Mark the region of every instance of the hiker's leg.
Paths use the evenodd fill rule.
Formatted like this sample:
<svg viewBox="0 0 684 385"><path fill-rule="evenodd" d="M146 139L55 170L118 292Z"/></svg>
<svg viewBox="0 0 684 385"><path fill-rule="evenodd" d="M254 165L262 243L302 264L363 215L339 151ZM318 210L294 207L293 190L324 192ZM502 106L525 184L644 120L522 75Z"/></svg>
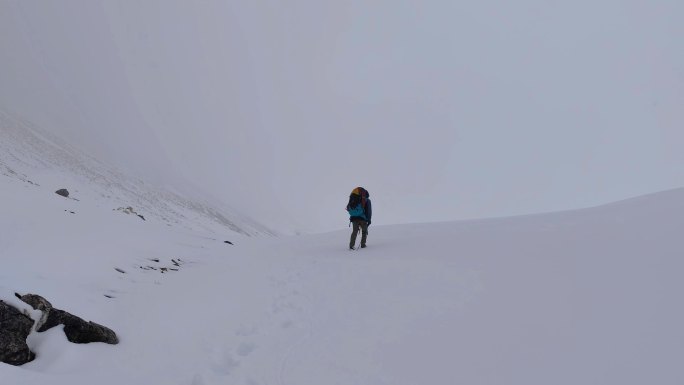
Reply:
<svg viewBox="0 0 684 385"><path fill-rule="evenodd" d="M360 221L362 233L361 242L361 246L364 247L366 246L366 242L368 233L368 223L365 221Z"/></svg>
<svg viewBox="0 0 684 385"><path fill-rule="evenodd" d="M358 221L354 221L352 222L353 226L353 230L351 236L350 243L349 247L352 248L355 246L357 235L359 231L359 223Z"/></svg>

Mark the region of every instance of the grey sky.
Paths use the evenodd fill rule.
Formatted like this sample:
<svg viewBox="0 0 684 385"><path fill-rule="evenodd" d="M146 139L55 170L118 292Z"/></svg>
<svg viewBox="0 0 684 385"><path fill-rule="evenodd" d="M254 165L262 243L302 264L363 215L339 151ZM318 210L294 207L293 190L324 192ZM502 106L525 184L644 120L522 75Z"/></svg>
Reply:
<svg viewBox="0 0 684 385"><path fill-rule="evenodd" d="M580 207L684 185L684 26L682 1L339 1L160 1L121 2L91 1L30 2L7 0L0 4L0 108L20 113L45 128L60 132L97 155L174 185L186 180L203 187L208 193L269 222L286 218L279 208L293 215L297 226L311 231L346 226L344 204L351 188L361 184L371 192L378 224L519 214Z"/></svg>

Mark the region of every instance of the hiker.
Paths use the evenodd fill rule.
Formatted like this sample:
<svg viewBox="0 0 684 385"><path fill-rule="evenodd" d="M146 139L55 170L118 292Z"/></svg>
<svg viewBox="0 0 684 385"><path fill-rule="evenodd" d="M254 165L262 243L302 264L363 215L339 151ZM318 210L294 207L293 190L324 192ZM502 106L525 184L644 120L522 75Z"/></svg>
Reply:
<svg viewBox="0 0 684 385"><path fill-rule="evenodd" d="M368 227L371 223L372 209L371 202L368 191L361 187L356 187L350 195L348 204L346 208L350 216L350 221L353 226L349 247L351 250L355 249L356 240L359 230L361 230L362 234L360 247L365 249L368 232Z"/></svg>

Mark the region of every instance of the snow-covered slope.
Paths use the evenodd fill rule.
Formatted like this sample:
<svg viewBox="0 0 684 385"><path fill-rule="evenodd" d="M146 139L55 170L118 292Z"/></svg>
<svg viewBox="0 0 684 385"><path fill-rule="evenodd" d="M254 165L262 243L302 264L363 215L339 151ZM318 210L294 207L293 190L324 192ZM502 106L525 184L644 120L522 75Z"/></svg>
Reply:
<svg viewBox="0 0 684 385"><path fill-rule="evenodd" d="M148 220L157 220L168 224L189 227L201 227L205 230L237 232L246 235L268 234L273 235L271 230L229 209L216 207L195 197L189 198L171 190L157 187L134 177L124 174L77 150L45 131L39 129L21 118L0 110L0 183L5 184L10 182L5 177L12 178L52 192L60 188L67 188L77 200L96 202L104 208L113 209L131 207Z"/></svg>
<svg viewBox="0 0 684 385"><path fill-rule="evenodd" d="M450 223L371 227L368 249L347 251L348 231L287 238L217 237L199 227L169 226L163 221L146 221L101 208L101 202L89 199L74 201L50 194L23 180L29 177L2 177L0 229L0 299L17 304L13 292L43 294L56 306L115 329L121 340L119 345L70 345L58 329L30 335L29 342L38 359L22 367L0 366L0 384L247 384L251 385L328 384L378 385L453 384L684 384L684 310L681 306L683 256L684 190L674 190L596 208L543 215Z"/></svg>

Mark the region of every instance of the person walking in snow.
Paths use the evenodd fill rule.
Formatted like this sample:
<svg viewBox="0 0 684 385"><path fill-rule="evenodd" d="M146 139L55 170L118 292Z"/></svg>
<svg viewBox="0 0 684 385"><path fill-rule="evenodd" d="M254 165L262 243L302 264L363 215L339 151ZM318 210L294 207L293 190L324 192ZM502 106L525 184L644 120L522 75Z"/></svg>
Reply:
<svg viewBox="0 0 684 385"><path fill-rule="evenodd" d="M349 247L351 250L355 249L356 239L360 229L362 233L360 247L365 249L368 232L368 227L371 224L372 210L371 202L368 191L361 187L356 187L349 196L349 200L346 209L350 216L350 221L353 226Z"/></svg>

